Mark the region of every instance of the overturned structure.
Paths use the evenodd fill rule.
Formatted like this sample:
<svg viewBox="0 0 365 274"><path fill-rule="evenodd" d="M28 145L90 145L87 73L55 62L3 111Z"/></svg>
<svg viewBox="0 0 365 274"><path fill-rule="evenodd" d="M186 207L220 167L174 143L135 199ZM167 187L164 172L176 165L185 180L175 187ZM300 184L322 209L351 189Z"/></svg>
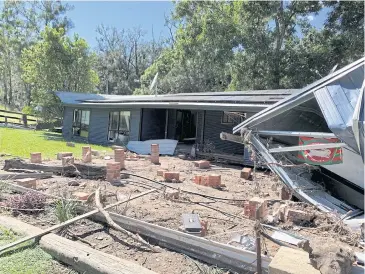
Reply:
<svg viewBox="0 0 365 274"><path fill-rule="evenodd" d="M234 128L233 133L240 133L245 143L250 144L256 163L266 165L281 178L284 184L288 186L299 199L309 202L324 211L335 211L342 215L352 211L352 216L357 215L362 212L354 207L364 209L364 58L363 58L317 81L249 118ZM326 191L330 190L331 195Z"/></svg>

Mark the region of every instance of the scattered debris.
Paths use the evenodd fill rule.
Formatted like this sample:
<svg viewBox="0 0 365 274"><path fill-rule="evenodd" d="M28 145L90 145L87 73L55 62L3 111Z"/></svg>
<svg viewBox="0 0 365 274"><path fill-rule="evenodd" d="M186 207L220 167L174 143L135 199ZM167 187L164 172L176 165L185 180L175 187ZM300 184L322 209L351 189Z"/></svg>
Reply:
<svg viewBox="0 0 365 274"><path fill-rule="evenodd" d="M84 201L88 200L88 198L90 195L90 193L80 192L75 192L71 194L73 195L72 196L77 199L80 200Z"/></svg>
<svg viewBox="0 0 365 274"><path fill-rule="evenodd" d="M256 252L256 243L255 238L246 234L247 235L243 235L235 234L227 244L238 243L240 248L254 252Z"/></svg>
<svg viewBox="0 0 365 274"><path fill-rule="evenodd" d="M70 147L75 147L75 143L71 142L67 142L66 145Z"/></svg>
<svg viewBox="0 0 365 274"><path fill-rule="evenodd" d="M182 214L183 230L185 232L194 235L201 236L203 228L198 214L184 214L186 213Z"/></svg>
<svg viewBox="0 0 365 274"><path fill-rule="evenodd" d="M99 157L100 156L100 152L97 150L95 150L91 149L91 152L92 156Z"/></svg>
<svg viewBox="0 0 365 274"><path fill-rule="evenodd" d="M351 272L352 266L356 259L353 250L347 245L343 243L333 240L329 241L328 238L315 238L310 241L309 252L309 256L311 264L323 274L348 274Z"/></svg>
<svg viewBox="0 0 365 274"><path fill-rule="evenodd" d="M46 202L46 198L44 195L33 192L25 192L27 193L23 194L14 195L7 199L5 203L5 206L11 208L15 211L20 211L24 210L29 211L41 209L45 209L44 208Z"/></svg>
<svg viewBox="0 0 365 274"><path fill-rule="evenodd" d="M78 186L81 184L79 182L75 180L72 180L68 182L68 185L71 186Z"/></svg>
<svg viewBox="0 0 365 274"><path fill-rule="evenodd" d="M28 188L36 189L37 187L37 179L35 178L24 178L22 179L18 179L15 181L18 185Z"/></svg>

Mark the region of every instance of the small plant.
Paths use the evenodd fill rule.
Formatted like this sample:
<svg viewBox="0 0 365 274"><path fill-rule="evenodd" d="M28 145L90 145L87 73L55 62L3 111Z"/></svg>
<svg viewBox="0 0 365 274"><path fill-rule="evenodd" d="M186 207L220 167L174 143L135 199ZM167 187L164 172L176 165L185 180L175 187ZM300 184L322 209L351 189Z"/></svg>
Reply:
<svg viewBox="0 0 365 274"><path fill-rule="evenodd" d="M24 194L16 195L9 197L5 203L6 206L13 209L20 210L20 212L23 208L25 210L38 209L44 209L46 202L46 198L44 195L37 193L29 191Z"/></svg>
<svg viewBox="0 0 365 274"><path fill-rule="evenodd" d="M0 200L3 199L3 194L8 190L8 186L4 181L0 181Z"/></svg>
<svg viewBox="0 0 365 274"><path fill-rule="evenodd" d="M76 215L76 207L77 203L73 201L65 200L59 200L56 202L55 213L55 214L57 218L61 223L66 221L72 218Z"/></svg>

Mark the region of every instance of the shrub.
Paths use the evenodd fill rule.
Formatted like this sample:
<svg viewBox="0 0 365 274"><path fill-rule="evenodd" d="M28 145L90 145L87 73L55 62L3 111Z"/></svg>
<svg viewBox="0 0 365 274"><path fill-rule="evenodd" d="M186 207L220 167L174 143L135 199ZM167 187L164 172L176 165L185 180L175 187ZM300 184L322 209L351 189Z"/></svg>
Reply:
<svg viewBox="0 0 365 274"><path fill-rule="evenodd" d="M45 206L46 201L46 197L44 195L37 193L29 191L24 194L16 195L9 197L5 203L7 207L20 210L23 209L43 209Z"/></svg>

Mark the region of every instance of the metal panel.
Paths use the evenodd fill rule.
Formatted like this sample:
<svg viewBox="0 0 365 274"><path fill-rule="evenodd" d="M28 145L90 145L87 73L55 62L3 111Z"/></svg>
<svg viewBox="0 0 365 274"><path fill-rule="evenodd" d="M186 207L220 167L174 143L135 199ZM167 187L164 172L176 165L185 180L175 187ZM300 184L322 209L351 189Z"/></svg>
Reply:
<svg viewBox="0 0 365 274"><path fill-rule="evenodd" d="M233 129L234 133L238 132L243 128L248 127L252 127L270 119L271 118L279 114L291 109L312 98L312 93L318 89L325 87L343 77L353 71L355 71L355 75L359 75L359 70L363 70L364 62L365 58L361 58L345 67L305 87L301 91L286 98L258 113L249 119L240 124Z"/></svg>
<svg viewBox="0 0 365 274"><path fill-rule="evenodd" d="M223 152L224 153L239 154L243 155L244 151L244 146L241 144L232 143L224 141L220 139L220 132L226 132L231 130L233 125L231 124L222 124L221 119L224 111L206 111L205 121L204 136L204 141L209 142L213 144L215 148L215 153Z"/></svg>
<svg viewBox="0 0 365 274"><path fill-rule="evenodd" d="M69 107L65 107L64 109L63 116L63 123L62 132L63 136L66 140L70 140L72 137L72 130L73 114L74 108Z"/></svg>
<svg viewBox="0 0 365 274"><path fill-rule="evenodd" d="M101 144L107 144L108 142L108 132L109 114L109 110L105 109L101 109L93 108L92 110L91 108L90 118L89 135L88 139L90 143Z"/></svg>

